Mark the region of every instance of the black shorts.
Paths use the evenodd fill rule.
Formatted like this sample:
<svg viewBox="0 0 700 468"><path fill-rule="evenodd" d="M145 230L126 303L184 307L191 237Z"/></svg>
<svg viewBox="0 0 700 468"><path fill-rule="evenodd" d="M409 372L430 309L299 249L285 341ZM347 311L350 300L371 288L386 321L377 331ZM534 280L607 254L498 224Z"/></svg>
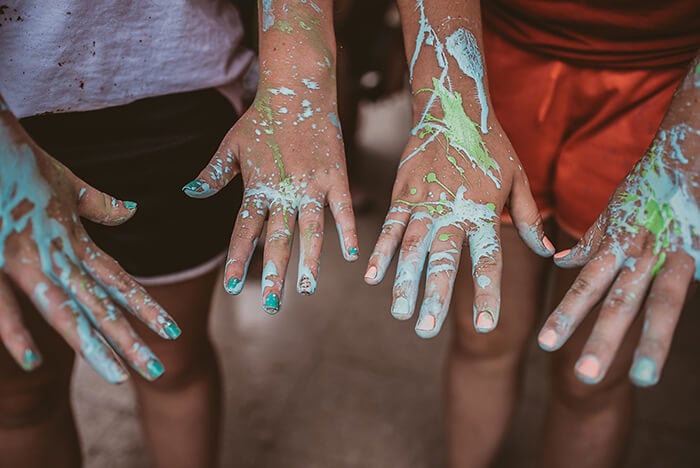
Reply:
<svg viewBox="0 0 700 468"><path fill-rule="evenodd" d="M205 269L226 251L243 192L238 178L218 194L208 199L190 199L181 190L182 186L195 178L208 163L226 133L238 118L229 101L214 89L204 90L144 99L125 105L93 111L36 116L20 120L22 125L41 147L72 170L75 174L94 187L118 198L138 202L139 208L134 217L119 227L106 227L84 220L85 227L95 243L112 256L132 275L156 283L162 278L180 278L194 271Z"/></svg>

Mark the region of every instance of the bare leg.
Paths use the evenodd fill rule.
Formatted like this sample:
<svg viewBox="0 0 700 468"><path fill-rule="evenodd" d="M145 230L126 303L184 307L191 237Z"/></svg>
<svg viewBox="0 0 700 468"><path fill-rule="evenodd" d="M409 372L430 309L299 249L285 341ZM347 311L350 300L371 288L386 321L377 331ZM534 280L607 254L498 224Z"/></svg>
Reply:
<svg viewBox="0 0 700 468"><path fill-rule="evenodd" d="M10 468L31 468L38 467L75 468L81 466L81 452L70 402L69 391L73 359L73 352L57 334L47 325L29 302L24 298L20 301L24 312L24 320L43 356L43 365L31 373L23 372L0 343L0 466Z"/></svg>
<svg viewBox="0 0 700 468"><path fill-rule="evenodd" d="M218 455L221 414L221 377L215 353L208 332L208 320L212 294L216 273L210 274L185 282L170 285L147 288L149 292L177 321L183 332L179 339L171 342L165 341L148 332L140 323L136 329L164 364L166 371L157 381L149 382L135 375L132 376L139 402L145 435L155 466L171 468L184 467L191 468L215 466Z"/></svg>
<svg viewBox="0 0 700 468"><path fill-rule="evenodd" d="M601 382L595 385L584 384L575 375L573 369L597 316L597 310L585 320L563 348L552 356L552 396L546 422L542 458L544 467L592 468L618 467L622 461L631 424L633 408L633 388L627 377L627 372L631 364L635 344L638 340L641 323L639 319L633 325L606 376ZM555 305L562 298L578 274L578 270L558 270L555 286ZM574 245L575 239L564 235L557 244L561 246Z"/></svg>
<svg viewBox="0 0 700 468"><path fill-rule="evenodd" d="M472 316L473 293L471 287L471 269L468 258L462 260L457 281L458 288L453 296L453 315L456 327L446 366L446 399L450 466L454 468L479 467L488 466L496 454L510 421L519 387L519 370L525 346L542 306L543 292L549 261L538 257L527 249L512 226L502 226L502 238L504 263L501 312L498 326L493 332L486 334L477 334L474 329Z"/></svg>

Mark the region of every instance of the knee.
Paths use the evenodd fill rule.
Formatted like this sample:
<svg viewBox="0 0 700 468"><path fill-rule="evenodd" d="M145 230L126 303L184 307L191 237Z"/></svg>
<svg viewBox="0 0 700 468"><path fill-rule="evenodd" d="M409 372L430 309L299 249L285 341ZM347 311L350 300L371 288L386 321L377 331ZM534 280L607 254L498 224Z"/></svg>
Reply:
<svg viewBox="0 0 700 468"><path fill-rule="evenodd" d="M506 365L515 365L519 360L523 352L528 335L527 330L518 330L501 323L492 331L488 333L479 333L475 330L471 313L454 313L455 326L452 343L451 352L454 358L467 361L481 361L495 364L500 362Z"/></svg>
<svg viewBox="0 0 700 468"><path fill-rule="evenodd" d="M164 349L155 352L164 364L165 371L157 380L147 383L151 387L160 391L175 391L190 386L192 383L218 375L218 364L216 354L212 343L207 339L193 348L181 349Z"/></svg>
<svg viewBox="0 0 700 468"><path fill-rule="evenodd" d="M36 426L50 419L57 413L70 407L69 394L70 376L63 377L35 375L27 374L26 378L21 378L14 382L4 382L0 391L0 430L13 430Z"/></svg>

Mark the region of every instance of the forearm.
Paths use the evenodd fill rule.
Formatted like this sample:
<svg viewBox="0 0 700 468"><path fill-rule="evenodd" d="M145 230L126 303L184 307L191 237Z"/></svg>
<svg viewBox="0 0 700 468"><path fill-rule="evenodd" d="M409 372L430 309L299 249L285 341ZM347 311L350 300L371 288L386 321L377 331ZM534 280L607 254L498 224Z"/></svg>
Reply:
<svg viewBox="0 0 700 468"><path fill-rule="evenodd" d="M260 44L259 48L262 82L284 84L294 90L298 85L314 90L325 84L335 85L335 64L336 50L333 26L333 0L302 1L298 0L261 0L259 11L259 26Z"/></svg>
<svg viewBox="0 0 700 468"><path fill-rule="evenodd" d="M437 84L452 92L453 96L458 97L470 118L479 123L483 133L487 133L489 116L488 89L484 63L480 4L479 0L465 0L461 1L437 0L428 2L421 0L398 0L401 16L412 89L417 112L424 112L425 107L434 101L429 94L422 91L434 89Z"/></svg>
<svg viewBox="0 0 700 468"><path fill-rule="evenodd" d="M677 89L671 101L668 111L661 124L650 155L653 156L655 146L671 145L670 157L668 162L676 169L680 169L696 178L700 177L700 52L691 63L688 72Z"/></svg>

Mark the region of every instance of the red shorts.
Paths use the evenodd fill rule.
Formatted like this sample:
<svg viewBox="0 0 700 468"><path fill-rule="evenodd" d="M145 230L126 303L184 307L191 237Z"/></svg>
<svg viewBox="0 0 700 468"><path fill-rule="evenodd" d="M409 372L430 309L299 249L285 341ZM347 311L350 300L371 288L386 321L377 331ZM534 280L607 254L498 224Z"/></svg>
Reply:
<svg viewBox="0 0 700 468"><path fill-rule="evenodd" d="M648 148L666 112L675 89L687 71L684 67L631 70L615 70L577 66L552 58L530 52L509 42L486 29L484 36L490 91L495 113L514 146L529 179L532 190L543 217L553 217L564 230L576 237L582 235L603 211L612 192Z"/></svg>

